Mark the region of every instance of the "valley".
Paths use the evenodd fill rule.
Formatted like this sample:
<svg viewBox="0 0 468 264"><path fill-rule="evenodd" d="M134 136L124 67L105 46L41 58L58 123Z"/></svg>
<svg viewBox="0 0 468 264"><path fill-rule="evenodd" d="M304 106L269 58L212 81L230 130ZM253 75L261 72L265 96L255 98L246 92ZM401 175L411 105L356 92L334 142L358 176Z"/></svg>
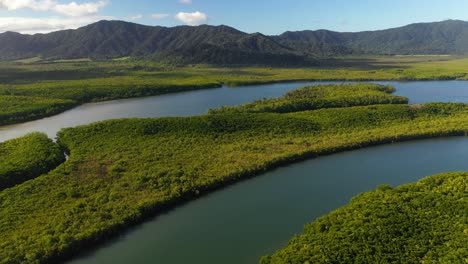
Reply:
<svg viewBox="0 0 468 264"><path fill-rule="evenodd" d="M153 5L177 8L178 12L140 14L109 16L124 5L129 11L140 5L152 10L146 1L129 4L106 1L0 1L0 264L39 263L95 264L106 263L214 263L308 264L313 263L468 263L467 137L468 129L468 22L454 19L397 26L387 16L397 3L362 14L371 3L351 4L341 1L347 12L326 2L268 3L267 10L283 5L279 19L258 19L268 13L251 4L205 3L196 0L162 1ZM181 8L230 9L224 16L210 15L200 11L182 12ZM260 33L248 25L254 13L257 27L271 30ZM359 20L373 30L352 30ZM428 5L418 6L411 16L420 17ZM232 27L219 22L240 19L246 19ZM399 25L401 10L411 10L411 2L396 11ZM286 31L284 24L301 21ZM323 22L336 30L320 29ZM376 26L386 18L386 27ZM370 17L380 14L370 25ZM39 14L55 15L40 18ZM308 30L307 23L316 25Z"/></svg>

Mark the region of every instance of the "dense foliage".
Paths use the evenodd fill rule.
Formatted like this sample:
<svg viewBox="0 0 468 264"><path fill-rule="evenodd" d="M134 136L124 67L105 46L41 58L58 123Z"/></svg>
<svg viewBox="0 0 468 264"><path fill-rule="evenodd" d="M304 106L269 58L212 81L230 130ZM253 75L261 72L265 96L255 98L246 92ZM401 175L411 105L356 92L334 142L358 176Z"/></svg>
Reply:
<svg viewBox="0 0 468 264"><path fill-rule="evenodd" d="M456 57L419 56L417 57L401 57L369 58L330 60L320 67L299 68L214 68L200 65L187 67L177 67L154 62L123 58L117 60L94 62L87 59L49 62L34 58L18 61L0 63L0 96L22 96L7 98L8 104L15 107L10 107L8 114L1 117L9 123L44 117L70 108L74 105L92 101L99 101L132 97L154 95L198 89L219 87L223 84L233 86L284 81L294 81L313 80L317 81L338 80L358 81L367 80L401 80L468 79L467 59L460 59ZM52 105L28 103L28 107L22 104L27 97L43 97L42 101ZM6 111L7 105L0 107L0 114ZM56 101L54 99L67 99L75 102ZM33 99L38 102L39 98Z"/></svg>
<svg viewBox="0 0 468 264"><path fill-rule="evenodd" d="M392 104L341 108L334 108L282 114L276 113L231 113L180 118L136 119L115 120L62 130L59 134L59 142L70 154L69 160L47 174L0 192L0 263L25 263L48 262L64 258L84 247L88 247L123 228L163 209L211 190L287 162L328 153L375 144L427 137L450 135L462 135L468 133L468 108L462 104L429 104L417 109L406 105Z"/></svg>
<svg viewBox="0 0 468 264"><path fill-rule="evenodd" d="M193 90L207 88L217 87L221 85L215 82L211 83L210 82L196 83L196 81L190 82L183 82L170 81L169 83L153 78L146 78L138 79L134 77L112 77L114 78L94 79L85 81L81 80L54 81L42 82L26 85L19 85L14 87L8 86L0 87L0 94L13 94L19 96L29 96L51 98L72 99L82 103L94 101L101 101L121 98L138 97Z"/></svg>
<svg viewBox="0 0 468 264"><path fill-rule="evenodd" d="M64 111L78 104L77 102L70 100L48 98L24 96L0 96L0 125L3 125L21 122L36 119L40 117L50 116Z"/></svg>
<svg viewBox="0 0 468 264"><path fill-rule="evenodd" d="M182 63L240 64L296 65L306 63L306 58L300 56L294 51L261 34L248 34L226 26L215 26L203 25L195 27L187 26L180 26L169 28L158 26L154 27L135 24L122 21L102 21L74 30L59 31L41 35L26 35L10 32L0 34L0 60L22 59L39 56L49 59L75 59L80 58L109 59L129 56L151 58L161 60L178 61Z"/></svg>
<svg viewBox="0 0 468 264"><path fill-rule="evenodd" d="M391 95L390 93L394 92L394 88L388 85L368 84L357 83L355 84L328 85L317 85L298 89L287 93L282 98L264 99L238 106L228 107L223 107L216 109L210 110L210 113L235 112L248 112L253 113L272 112L281 113L294 112L327 108L345 107L378 104L408 104L408 99L404 97Z"/></svg>
<svg viewBox="0 0 468 264"><path fill-rule="evenodd" d="M468 259L468 184L468 173L448 173L428 177L416 183L407 184L394 189L388 185L379 186L377 190L361 194L353 198L350 204L338 209L306 226L303 234L295 236L287 246L270 256L262 257L261 264L276 263L280 264L287 263L296 264L311 263L465 263Z"/></svg>
<svg viewBox="0 0 468 264"><path fill-rule="evenodd" d="M7 141L0 143L0 191L36 177L49 171L65 161L65 157L60 147L51 141L45 134L37 133L33 133L23 137Z"/></svg>
<svg viewBox="0 0 468 264"><path fill-rule="evenodd" d="M331 56L357 54L361 55L366 54L386 55L393 54L401 55L404 54L440 54L444 55L449 54L468 54L467 43L468 23L464 21L454 20L448 20L440 22L411 24L403 27L384 30L349 33L343 33L324 30L313 31L309 30L293 32L286 32L273 38L278 42L295 50L299 50L307 54L311 54L317 56Z"/></svg>
<svg viewBox="0 0 468 264"><path fill-rule="evenodd" d="M0 60L22 59L41 56L47 59L73 59L82 58L107 59L131 56L136 57L154 58L158 60L177 61L184 64L191 63L205 63L219 65L232 65L236 64L251 65L309 65L318 63L317 57L346 55L355 54L359 55L370 54L380 55L399 54L467 54L468 32L468 23L463 21L449 21L413 24L393 29L352 33L341 33L324 30L291 32L286 32L278 36L266 36L260 33L248 34L227 26L213 26L203 25L195 27L183 26L168 28L158 26L154 27L119 21L101 21L78 29L53 32L47 34L27 35L11 32L0 33Z"/></svg>

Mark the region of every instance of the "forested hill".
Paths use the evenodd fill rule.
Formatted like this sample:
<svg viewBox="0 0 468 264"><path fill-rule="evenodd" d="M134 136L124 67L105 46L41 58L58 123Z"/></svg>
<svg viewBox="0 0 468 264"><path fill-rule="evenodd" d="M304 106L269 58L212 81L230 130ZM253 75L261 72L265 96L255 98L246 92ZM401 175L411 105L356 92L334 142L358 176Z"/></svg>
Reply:
<svg viewBox="0 0 468 264"><path fill-rule="evenodd" d="M296 51L280 44L271 38L260 33L248 34L227 26L212 26L204 25L195 27L187 26L179 26L170 28L157 26L147 26L120 21L101 21L78 29L59 31L46 34L24 35L11 32L0 34L0 60L7 60L27 58L39 56L52 59L69 59L82 58L105 59L133 56L152 57L159 59L167 58L184 63L237 64L266 64L303 63L304 57L299 55Z"/></svg>
<svg viewBox="0 0 468 264"><path fill-rule="evenodd" d="M468 22L456 20L447 20L447 21L428 23L420 23L412 24L402 27L384 30L359 32L355 33L342 33L324 30L308 31L286 32L278 36L272 37L278 42L295 50L318 56L349 55L353 54L360 55L370 54L375 55L408 55L413 54L417 55L436 54L468 54Z"/></svg>
<svg viewBox="0 0 468 264"><path fill-rule="evenodd" d="M342 33L325 30L286 32L278 36L268 36L258 33L248 34L227 26L179 26L170 28L157 26L148 26L120 21L102 21L74 30L66 30L43 34L27 35L11 32L0 33L0 60L13 60L40 56L46 59L71 59L82 58L107 59L131 56L170 60L182 63L236 64L281 64L286 65L312 63L316 57L343 55L358 55L369 54L373 55L408 54L468 54L468 22L451 20L441 22L412 24L404 27L385 30L353 33Z"/></svg>

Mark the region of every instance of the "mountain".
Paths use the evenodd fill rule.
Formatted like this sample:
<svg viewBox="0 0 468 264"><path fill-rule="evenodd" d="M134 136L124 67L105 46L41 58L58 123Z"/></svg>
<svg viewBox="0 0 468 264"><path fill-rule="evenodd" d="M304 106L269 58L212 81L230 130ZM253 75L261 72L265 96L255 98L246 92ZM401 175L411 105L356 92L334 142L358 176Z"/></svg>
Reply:
<svg viewBox="0 0 468 264"><path fill-rule="evenodd" d="M9 60L39 56L51 59L66 59L83 58L106 59L130 56L152 57L161 59L170 58L186 63L239 64L279 64L288 62L299 63L305 61L304 57L293 50L260 33L248 34L227 26L212 26L204 25L195 27L189 26L179 26L170 28L155 26L147 26L120 21L101 21L78 29L59 31L46 34L25 35L9 32L0 34L0 59Z"/></svg>
<svg viewBox="0 0 468 264"><path fill-rule="evenodd" d="M227 65L232 64L249 64L292 65L312 63L315 58L342 55L437 54L468 54L468 22L453 20L439 22L411 24L403 27L384 30L352 33L342 33L325 30L286 32L278 36L267 36L260 33L249 34L227 26L181 26L173 27L147 26L121 21L100 21L75 30L66 30L43 34L27 35L11 32L0 33L0 60L12 60L40 56L46 59L69 59L82 58L107 59L130 56L176 61L182 63L203 63Z"/></svg>
<svg viewBox="0 0 468 264"><path fill-rule="evenodd" d="M402 27L384 30L359 32L355 33L342 33L324 30L308 31L286 32L278 36L271 37L279 43L294 49L299 50L307 54L313 54L321 56L358 54L361 55L369 54L376 55L392 55L396 54L403 55L414 54L418 55L429 54L468 54L468 22L455 20L447 20L447 21L428 23L420 23L412 24Z"/></svg>
<svg viewBox="0 0 468 264"><path fill-rule="evenodd" d="M353 52L347 46L345 37L343 35L346 33L342 33L325 30L319 30L315 31L307 30L305 31L300 31L294 32L288 31L278 36L272 36L276 41L295 50L301 51L304 54L316 55L320 56L337 55L352 54Z"/></svg>

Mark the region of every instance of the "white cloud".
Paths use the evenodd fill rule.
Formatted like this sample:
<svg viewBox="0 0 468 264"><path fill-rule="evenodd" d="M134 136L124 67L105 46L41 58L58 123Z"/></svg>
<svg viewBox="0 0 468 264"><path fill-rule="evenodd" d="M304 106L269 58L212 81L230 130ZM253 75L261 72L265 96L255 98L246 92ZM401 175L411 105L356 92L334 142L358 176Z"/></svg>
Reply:
<svg viewBox="0 0 468 264"><path fill-rule="evenodd" d="M8 31L12 31L29 34L38 33L43 33L66 29L74 29L104 19L110 20L114 17L96 15L101 9L108 4L109 0L89 0L88 2L78 3L74 1L46 0L0 0L0 9L12 10L27 9L45 12L53 12L64 16L56 17L0 17L0 32Z"/></svg>
<svg viewBox="0 0 468 264"><path fill-rule="evenodd" d="M169 16L169 14L161 13L154 13L156 14L152 14L151 17L155 19L161 19L165 18Z"/></svg>
<svg viewBox="0 0 468 264"><path fill-rule="evenodd" d="M39 18L17 17L0 17L0 32L9 31L13 31L25 34L44 33L60 30L69 29L75 29L79 27L84 26L96 22L100 20L111 20L115 19L114 17L100 16L85 16L87 17L63 18Z"/></svg>
<svg viewBox="0 0 468 264"><path fill-rule="evenodd" d="M127 17L127 20L134 21L134 20L138 20L144 17L142 16L144 15L138 14L136 15L132 15Z"/></svg>
<svg viewBox="0 0 468 264"><path fill-rule="evenodd" d="M196 12L191 13L179 12L175 17L175 18L189 25L196 26L194 25L199 25L208 20L208 18L206 14L198 11Z"/></svg>
<svg viewBox="0 0 468 264"><path fill-rule="evenodd" d="M37 11L52 11L63 15L76 17L77 16L95 15L102 7L106 6L108 2L104 1L88 2L79 4L73 1L66 4L62 4L55 0L0 0L0 8L10 10L26 9L31 9Z"/></svg>
<svg viewBox="0 0 468 264"><path fill-rule="evenodd" d="M180 3L189 4L193 3L192 2L192 0L179 0Z"/></svg>
<svg viewBox="0 0 468 264"><path fill-rule="evenodd" d="M56 4L55 0L0 0L0 8L10 10L15 10L25 8L27 8L38 11L45 11L49 10Z"/></svg>
<svg viewBox="0 0 468 264"><path fill-rule="evenodd" d="M77 2L73 2L66 4L56 4L53 8L52 10L58 13L69 16L84 16L88 15L95 14L103 7L107 5L107 1L99 1L95 2L90 2L79 4L75 3Z"/></svg>

